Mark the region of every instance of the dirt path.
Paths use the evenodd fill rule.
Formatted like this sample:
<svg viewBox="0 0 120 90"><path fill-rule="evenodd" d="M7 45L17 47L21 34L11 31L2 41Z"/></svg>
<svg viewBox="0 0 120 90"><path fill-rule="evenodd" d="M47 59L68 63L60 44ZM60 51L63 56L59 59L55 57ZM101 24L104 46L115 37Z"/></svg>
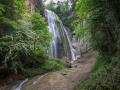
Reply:
<svg viewBox="0 0 120 90"><path fill-rule="evenodd" d="M94 56L91 56L87 55L82 58L77 66L77 67L66 69L61 71L53 72L46 74L42 76L37 76L33 78L30 80L25 84L24 85L22 90L73 90L75 86L78 82L80 79L81 81L87 78L90 73L91 69L95 62L96 61Z"/></svg>

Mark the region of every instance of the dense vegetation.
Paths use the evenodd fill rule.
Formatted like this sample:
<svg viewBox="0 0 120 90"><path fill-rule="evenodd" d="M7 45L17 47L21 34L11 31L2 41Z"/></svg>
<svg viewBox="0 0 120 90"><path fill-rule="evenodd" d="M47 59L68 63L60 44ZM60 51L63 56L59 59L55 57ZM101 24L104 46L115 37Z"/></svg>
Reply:
<svg viewBox="0 0 120 90"><path fill-rule="evenodd" d="M70 28L72 31L74 28L73 29L71 25L74 19L78 19L76 17L75 11L75 7L76 3L75 4L76 0L71 0L72 1L74 2L70 3L70 0L64 0L66 1L62 2L58 1L57 6L53 1L49 2L51 3L44 7L55 12L60 18L65 26Z"/></svg>
<svg viewBox="0 0 120 90"><path fill-rule="evenodd" d="M64 25L64 26L69 28L71 33L74 34L75 34L76 38L76 40L77 40L79 44L80 50L79 50L81 54L82 54L88 51L88 49L92 48L90 46L89 40L91 35L92 34L88 34L90 33L86 30L88 28L84 27L83 26L85 22L85 20L80 18L77 14L76 10L77 0L66 0L63 2L58 1L57 5L52 1L46 6L45 7L53 11L59 16L62 21ZM84 44L84 48L83 46Z"/></svg>
<svg viewBox="0 0 120 90"><path fill-rule="evenodd" d="M31 12L28 6L26 6L25 1L26 0L10 0L12 1L6 0L0 0L0 75L3 76L15 73L16 74L21 74L25 76L32 76L37 74L41 74L49 71L58 70L64 68L64 64L60 61L51 59L49 58L46 51L49 45L49 42L51 39L52 38L47 29L47 24L43 16L44 15L42 9L43 7L37 9L36 12ZM38 3L38 7L39 5L41 3ZM39 14L41 13L42 15Z"/></svg>
<svg viewBox="0 0 120 90"><path fill-rule="evenodd" d="M83 82L79 82L81 83L77 86L76 90L119 90L120 88L120 75L119 77L120 71L120 61L119 63L120 56L119 58L120 52L120 26L119 28L120 20L120 8L119 3L120 5L120 0L82 0L78 0L76 8L77 14L82 21L82 22L85 21L85 23L81 27L86 31L84 32L89 32L91 35L90 41L92 46L95 51L96 49L98 53L97 56L97 60L96 64L93 69L93 73L89 78L89 79Z"/></svg>
<svg viewBox="0 0 120 90"><path fill-rule="evenodd" d="M120 20L120 10L119 3L120 5L120 0L75 0L70 0L73 1L72 6L73 7L68 6L68 0L64 2L66 3L60 3L57 7L57 8L51 6L55 6L53 5L49 5L52 7L47 7L57 13L58 15L62 20L64 25L69 27L70 29L75 31L76 35L76 37L81 43L82 39L84 41L83 45L85 45L87 41L89 48L92 48L96 53L97 51L96 58L97 56L97 61L94 67L93 68L92 74L89 78L89 79L83 82L79 82L81 83L76 87L76 90L118 90L120 89L119 85L120 87L119 81L120 83L120 75L119 77L120 71L120 61L119 63L120 56L119 58L120 52L120 26L119 28Z"/></svg>
<svg viewBox="0 0 120 90"><path fill-rule="evenodd" d="M68 2L66 0L66 3L59 4L57 8L53 9L53 7L48 7L52 10L57 13L62 20L64 24L64 25L68 26L71 30L74 30L76 34L76 38L81 41L85 41L83 43L84 46L86 42L89 43L89 48L92 48L96 53L97 60L95 65L93 68L91 76L85 81L84 82L80 82L76 88L76 90L119 90L120 88L120 83L119 85L120 79L120 61L119 63L120 56L119 58L120 52L120 26L119 28L120 20L120 8L119 3L120 5L120 0L75 0L71 0L75 2L73 4L72 2L72 7L67 6Z"/></svg>
<svg viewBox="0 0 120 90"><path fill-rule="evenodd" d="M62 20L64 25L68 27L75 32L77 40L83 41L89 43L89 47L91 47L96 53L97 60L95 65L93 68L91 76L85 81L80 83L76 88L76 90L120 90L120 61L119 63L120 55L120 18L120 0L70 0L72 3L70 7L69 0L62 3L58 3L57 7L55 7L52 1L46 8L53 10ZM49 47L49 43L52 38L47 29L47 24L44 17L44 7L39 0L35 0L38 5L36 12L31 12L29 7L25 4L25 0L0 0L0 77L11 74L21 74L26 77L44 73L51 71L59 70L64 68L64 64L59 60L55 60L50 58L47 54L47 50Z"/></svg>

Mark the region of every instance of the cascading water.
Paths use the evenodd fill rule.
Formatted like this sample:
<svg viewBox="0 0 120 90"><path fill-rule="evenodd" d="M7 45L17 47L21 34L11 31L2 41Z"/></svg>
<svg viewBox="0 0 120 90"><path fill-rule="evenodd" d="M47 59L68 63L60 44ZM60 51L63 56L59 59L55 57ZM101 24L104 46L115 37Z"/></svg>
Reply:
<svg viewBox="0 0 120 90"><path fill-rule="evenodd" d="M45 14L48 20L48 24L49 32L52 34L53 38L51 42L50 41L50 46L49 55L53 57L57 58L61 57L61 55L68 57L72 64L76 59L77 61L77 59L79 56L78 52L73 48L72 43L70 39L69 34L67 28L65 28L58 16L53 12L49 10L45 10ZM29 80L27 79L25 79L25 80L21 82L18 86L13 87L11 90L21 90L22 87L24 83L25 83Z"/></svg>
<svg viewBox="0 0 120 90"><path fill-rule="evenodd" d="M70 40L68 31L67 30L62 23L62 22L59 18L55 13L51 11L46 9L45 12L45 14L48 20L48 24L49 32L52 34L53 38L51 42L50 41L50 46L49 55L56 58L60 57L60 55L62 55L64 53L63 57L64 56L65 56L70 60L72 61L70 62L75 62L73 61L77 60L78 54L77 52L72 46L71 40Z"/></svg>

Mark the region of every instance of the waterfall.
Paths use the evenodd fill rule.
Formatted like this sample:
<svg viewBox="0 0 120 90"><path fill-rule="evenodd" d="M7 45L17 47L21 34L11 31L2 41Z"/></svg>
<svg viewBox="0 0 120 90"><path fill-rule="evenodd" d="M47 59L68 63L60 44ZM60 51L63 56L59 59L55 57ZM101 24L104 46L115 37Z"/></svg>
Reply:
<svg viewBox="0 0 120 90"><path fill-rule="evenodd" d="M52 36L53 37L51 42L50 43L49 55L52 57L57 58L64 56L68 57L71 62L69 63L74 63L74 61L76 61L80 56L76 50L77 49L74 49L69 35L68 28L67 28L63 25L61 20L59 18L55 13L51 11L46 9L45 12L45 16L47 17L48 23L48 29ZM27 79L26 79L23 81L18 85L12 88L11 90L21 90L21 89L24 84L25 83L29 80ZM32 83L34 84L37 82Z"/></svg>
<svg viewBox="0 0 120 90"><path fill-rule="evenodd" d="M45 16L47 17L48 23L48 27L49 31L51 34L53 38L51 42L50 43L49 55L52 57L57 58L65 56L70 60L72 61L70 62L75 62L73 61L77 60L77 58L79 55L77 51L73 48L71 40L69 36L68 30L67 29L63 24L61 20L59 18L55 13L51 11L46 9L45 12Z"/></svg>

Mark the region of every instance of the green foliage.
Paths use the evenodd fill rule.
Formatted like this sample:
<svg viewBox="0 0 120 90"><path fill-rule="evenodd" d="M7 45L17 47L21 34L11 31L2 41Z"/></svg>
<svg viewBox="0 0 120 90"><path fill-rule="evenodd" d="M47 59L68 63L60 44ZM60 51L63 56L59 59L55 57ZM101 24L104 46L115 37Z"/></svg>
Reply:
<svg viewBox="0 0 120 90"><path fill-rule="evenodd" d="M39 11L41 15L44 16L44 12L45 6L44 8L43 1L41 0L37 0L37 1L38 13Z"/></svg>
<svg viewBox="0 0 120 90"><path fill-rule="evenodd" d="M80 83L76 88L75 90L119 90L120 88L119 82L120 80L120 74L119 76L120 72L120 65L119 61L120 57L116 57L116 56L112 58L113 60L114 61L110 64L103 64L102 69L100 66L98 71L97 69L89 78L89 79L83 82L80 82Z"/></svg>
<svg viewBox="0 0 120 90"><path fill-rule="evenodd" d="M27 42L27 41L31 39L31 38L26 37L26 33L20 31L20 32L15 33L11 35L7 35L1 38L0 39L1 43L0 44L0 55L1 59L0 64L1 62L1 67L14 70L14 69L19 68L21 68L21 64L22 60L21 58L24 56L29 56L30 54L30 49L29 44L31 43ZM25 39L23 39L23 38L27 38Z"/></svg>
<svg viewBox="0 0 120 90"><path fill-rule="evenodd" d="M48 5L44 6L48 9L54 11L59 15L59 14L63 14L71 10L69 9L71 8L68 1L61 2L57 4L57 7L56 5L52 0Z"/></svg>
<svg viewBox="0 0 120 90"><path fill-rule="evenodd" d="M0 4L0 14L1 16L4 11L4 5Z"/></svg>
<svg viewBox="0 0 120 90"><path fill-rule="evenodd" d="M0 22L1 20L0 25L0 37L4 35L5 34L9 34L14 31L18 29L18 23L15 21L8 18L2 17L0 17Z"/></svg>
<svg viewBox="0 0 120 90"><path fill-rule="evenodd" d="M54 60L56 59L52 60L54 59L49 59L45 60L45 62L41 64L36 68L29 68L23 69L23 70L22 74L26 77L29 77L42 74L53 71L60 70L65 68L65 65L62 61L58 60Z"/></svg>
<svg viewBox="0 0 120 90"><path fill-rule="evenodd" d="M87 31L85 27L83 27L82 23L81 25L79 20L74 20L71 24L72 28L73 27L77 38L83 38L85 35L86 31Z"/></svg>
<svg viewBox="0 0 120 90"><path fill-rule="evenodd" d="M53 1L51 0L51 2L47 5L45 5L45 9L46 8L53 11L55 10L55 5Z"/></svg>
<svg viewBox="0 0 120 90"><path fill-rule="evenodd" d="M12 1L6 0L1 0L0 3L0 58L1 56L0 61L0 70L3 69L7 69L7 71L12 70L16 72L17 67L18 68L21 68L22 65L20 60L21 58L21 56L26 55L26 56L29 55L30 50L29 50L25 39L23 39L26 34L24 31L19 31L20 27L19 26L19 22L18 24L17 20L20 19L25 12L25 4L24 0L10 0ZM18 29L18 33L17 31Z"/></svg>
<svg viewBox="0 0 120 90"><path fill-rule="evenodd" d="M119 0L118 1L108 0L78 0L76 8L77 14L81 20L86 21L86 22L83 26L83 28L88 28L89 31L91 35L90 42L91 40L92 46L93 48L98 51L99 58L98 56L97 61L93 69L93 73L89 79L83 82L80 82L80 86L79 84L76 90L118 90L120 89L119 85L120 77L119 78L120 70L120 66L119 59L120 51L119 53L120 47L119 49L120 43L119 44L120 36L120 26L119 28L120 20L120 15L118 7L119 8L120 8L119 4L120 4Z"/></svg>
<svg viewBox="0 0 120 90"><path fill-rule="evenodd" d="M39 14L37 13L33 13L32 16L29 17L24 15L26 8L24 0L13 0L9 2L9 0L6 0L6 2L2 0L3 1L0 1L0 22L0 58L0 73L3 73L1 72L2 70L4 75L4 71L10 72L21 73L27 68L39 67L40 64L44 62L44 60L48 59L48 57L45 51L48 47L48 42L50 41L51 37L47 29L47 25L44 18Z"/></svg>
<svg viewBox="0 0 120 90"><path fill-rule="evenodd" d="M12 1L6 0L0 0L0 37L4 35L5 34L10 34L12 31L17 30L17 26L18 28L17 24L17 20L21 18L25 12L26 9L25 2L24 0L10 0Z"/></svg>
<svg viewBox="0 0 120 90"><path fill-rule="evenodd" d="M2 9L1 7L3 17L9 18L12 19L17 19L22 17L22 16L25 12L26 8L25 4L25 0L10 0L12 1L6 0L1 0L0 3L0 8L2 5Z"/></svg>
<svg viewBox="0 0 120 90"><path fill-rule="evenodd" d="M65 68L65 66L62 61L53 59L49 60L46 60L44 64L42 66L42 70L43 68L46 72L51 71L60 70Z"/></svg>
<svg viewBox="0 0 120 90"><path fill-rule="evenodd" d="M26 68L28 69L23 69L22 71L22 75L27 78L30 77L37 75L40 75L46 73L42 70L44 69L38 68Z"/></svg>
<svg viewBox="0 0 120 90"><path fill-rule="evenodd" d="M95 1L85 0L78 0L77 3L76 7L77 15L79 15L81 19L82 18L87 18L85 17L89 14L87 13L92 10L91 7L92 5L91 4Z"/></svg>
<svg viewBox="0 0 120 90"><path fill-rule="evenodd" d="M47 29L47 25L44 18L38 13L34 13L33 15L32 13L31 19L32 27L33 33L34 31L37 35L36 39L37 37L37 41L38 39L41 44L38 44L44 46L48 45L49 42L51 38L51 36L48 31ZM34 43L36 43L35 41Z"/></svg>
<svg viewBox="0 0 120 90"><path fill-rule="evenodd" d="M0 73L2 74L7 73L5 72L12 73L21 74L27 77L45 73L51 71L59 70L64 68L64 64L60 61L56 60L53 60L49 59L49 58L46 51L48 47L49 41L51 40L51 36L48 31L47 28L47 23L46 23L44 18L38 13L32 13L30 17L23 15L26 9L25 3L24 0L13 0L9 2L6 0L6 2L2 1L0 1L0 16L1 14L0 21L0 58Z"/></svg>
<svg viewBox="0 0 120 90"><path fill-rule="evenodd" d="M76 9L79 17L84 20L85 19L89 25L86 25L89 26L89 29L91 33L91 40L93 47L97 50L102 54L104 55L108 55L110 56L114 53L115 55L117 48L117 43L119 39L118 38L119 35L118 24L116 21L116 19L113 13L113 10L108 6L109 2L97 0L91 0L93 1L87 0L78 0ZM84 27L86 27L86 26L85 24Z"/></svg>
<svg viewBox="0 0 120 90"><path fill-rule="evenodd" d="M108 64L107 60L108 61L109 61L109 57L105 56L103 57L104 56L99 56L96 58L97 60L94 66L92 71L95 72L100 70L98 69L101 69L107 66Z"/></svg>
<svg viewBox="0 0 120 90"><path fill-rule="evenodd" d="M69 6L69 2L67 1L63 1L65 2L60 5L60 10L62 13L66 13L66 12L70 11L71 7Z"/></svg>
<svg viewBox="0 0 120 90"><path fill-rule="evenodd" d="M28 67L30 68L34 66L38 66L38 64L43 63L44 60L48 58L45 51L47 49L49 40L51 39L46 27L46 24L42 16L36 13L31 16L33 17L24 17L23 20L19 20L18 23L17 31L12 32L11 34L2 36L0 39L1 43L0 44L0 50L1 62L0 60L1 67L2 69L6 69L11 71L15 71L19 69L19 70L23 71L24 69L24 68Z"/></svg>
<svg viewBox="0 0 120 90"><path fill-rule="evenodd" d="M69 27L70 28L71 28L71 24L72 22L75 18L76 17L72 14L74 14L72 10L72 7L68 4L70 4L69 1L70 0L65 0L67 1L57 3L57 6L53 1L49 2L51 3L46 6L45 7L50 10L55 12L60 18L65 26Z"/></svg>

